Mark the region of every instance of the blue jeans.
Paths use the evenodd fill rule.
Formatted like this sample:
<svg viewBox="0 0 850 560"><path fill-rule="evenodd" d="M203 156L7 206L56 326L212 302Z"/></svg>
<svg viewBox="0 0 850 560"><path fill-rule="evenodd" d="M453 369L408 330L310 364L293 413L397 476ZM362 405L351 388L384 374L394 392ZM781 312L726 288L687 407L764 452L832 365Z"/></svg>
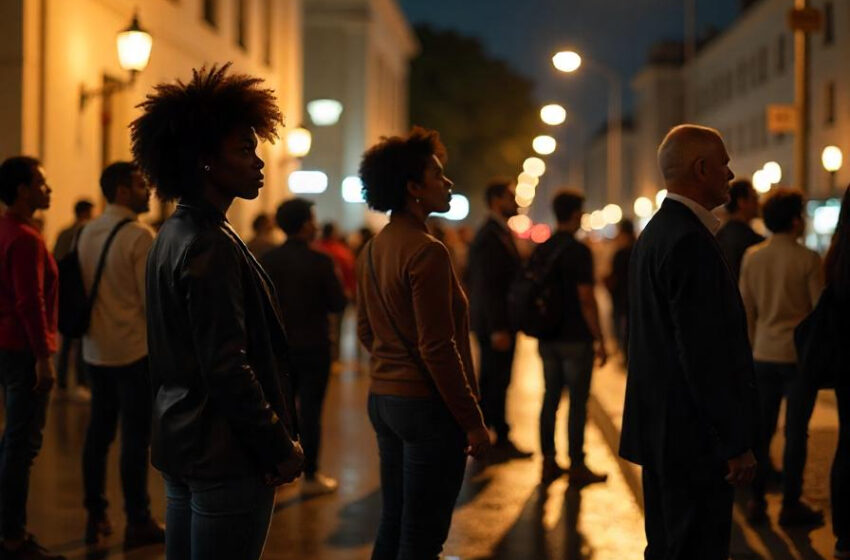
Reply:
<svg viewBox="0 0 850 560"><path fill-rule="evenodd" d="M377 436L381 466L382 512L378 533L372 556L372 560L435 560L439 556L449 531L453 509L463 481L466 460L464 452L466 436L440 398L410 398L370 394L368 402L369 415Z"/></svg>
<svg viewBox="0 0 850 560"><path fill-rule="evenodd" d="M5 393L5 429L0 445L0 530L4 539L17 539L25 536L27 502L31 467L42 446L48 399L48 393L36 393L33 389L36 381L35 370L35 357L31 352L0 350L0 383Z"/></svg>
<svg viewBox="0 0 850 560"><path fill-rule="evenodd" d="M589 395L594 357L593 341L566 342L562 341L539 341L539 350L543 363L545 390L539 423L541 451L544 457L554 457L556 452L554 439L556 415L564 389L569 391L570 397L568 419L568 454L572 465L583 465L585 456L583 447L587 413L587 402Z"/></svg>
<svg viewBox="0 0 850 560"><path fill-rule="evenodd" d="M164 474L167 500L166 523L166 560L257 560L261 557L267 536L274 505L275 488L265 485L262 477L256 476L240 479L214 481L176 478Z"/></svg>
<svg viewBox="0 0 850 560"><path fill-rule="evenodd" d="M761 437L754 451L758 462L758 470L752 486L755 499L763 501L765 493L765 482L770 462L769 449L771 440L776 430L781 402L784 396L786 400L785 445L783 457L783 499L786 504L795 504L802 495L803 476L807 453L808 426L814 407L818 390L802 375L794 363L776 363L755 361L756 382L761 411L760 423Z"/></svg>

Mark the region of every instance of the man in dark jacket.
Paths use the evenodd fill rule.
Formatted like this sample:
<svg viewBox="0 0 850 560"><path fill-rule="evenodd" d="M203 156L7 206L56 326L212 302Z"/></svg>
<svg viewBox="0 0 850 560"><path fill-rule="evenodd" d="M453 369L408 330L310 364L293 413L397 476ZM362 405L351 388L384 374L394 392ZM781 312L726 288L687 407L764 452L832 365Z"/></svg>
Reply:
<svg viewBox="0 0 850 560"><path fill-rule="evenodd" d="M749 223L758 216L760 211L760 204L758 194L753 187L750 181L743 179L732 181L729 192L729 200L725 206L729 214L729 219L717 233L717 241L736 279L739 278L741 264L744 254L749 247L764 241L764 237L755 232Z"/></svg>
<svg viewBox="0 0 850 560"><path fill-rule="evenodd" d="M530 457L531 453L519 451L509 438L509 426L506 419L506 394L510 381L515 345L515 332L509 323L507 308L507 295L511 284L521 265L521 260L506 221L517 213L514 183L508 179L499 179L491 182L486 190L486 200L490 213L488 218L476 235L469 249L468 272L471 324L481 347L480 374L481 406L487 426L495 430L497 439L493 455L495 459L524 458Z"/></svg>
<svg viewBox="0 0 850 560"><path fill-rule="evenodd" d="M305 458L303 494L314 495L334 492L338 485L337 481L318 472L318 460L321 431L321 413L331 367L331 352L329 326L329 314L342 312L347 302L342 286L335 272L333 260L327 255L310 247L310 243L315 239L317 227L311 201L296 197L281 204L276 215L277 223L287 236L287 240L283 245L265 253L261 262L275 285L288 337L293 374L292 380L296 399Z"/></svg>
<svg viewBox="0 0 850 560"><path fill-rule="evenodd" d="M629 369L620 450L623 458L642 465L647 539L646 560L724 560L728 559L734 486L749 484L757 466L752 451L756 440L758 404L745 314L738 288L713 235L720 223L709 211L728 200L729 158L719 133L709 128L685 125L672 129L659 148L659 162L669 194L665 202L636 243L631 262Z"/></svg>

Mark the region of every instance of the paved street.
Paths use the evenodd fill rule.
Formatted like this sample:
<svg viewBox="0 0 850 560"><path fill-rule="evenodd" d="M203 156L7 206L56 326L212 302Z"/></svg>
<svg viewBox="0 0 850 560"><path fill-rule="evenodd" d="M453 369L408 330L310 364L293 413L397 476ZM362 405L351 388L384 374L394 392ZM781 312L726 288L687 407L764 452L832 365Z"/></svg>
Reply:
<svg viewBox="0 0 850 560"><path fill-rule="evenodd" d="M579 490L569 487L565 478L545 489L538 486L540 457L493 466L480 473L468 472L445 551L446 556L468 559L570 559L616 560L641 558L644 544L641 512L632 490L640 472L618 464L608 444L616 438L625 377L616 364L596 372L587 442L590 467L610 474L609 482ZM301 500L297 484L281 490L265 557L272 560L297 559L357 560L368 558L380 507L376 444L364 410L368 379L350 367L333 376L324 418L326 436L322 460L323 470L340 480L341 490L337 495ZM115 448L110 461L109 492L113 522L119 530L106 547L87 551L81 540L85 519L81 503L80 455L87 416L87 406L57 399L51 406L44 449L34 469L30 506L30 527L47 545L76 559L162 559L165 554L156 546L124 553L120 544L123 522ZM809 533L801 531L786 532L774 525L757 532L736 525L733 559L830 559L832 542L828 526ZM518 445L538 451L536 427L542 392L541 367L533 340L520 343L509 406ZM835 411L828 403L820 402L812 426L812 447L805 490L820 506L828 506L828 470L835 444ZM161 518L164 512L163 487L156 472L150 474L154 513ZM558 440L564 463L566 405L560 411ZM774 520L778 514L778 495L771 495L770 514ZM740 510L736 510L736 521L741 522Z"/></svg>

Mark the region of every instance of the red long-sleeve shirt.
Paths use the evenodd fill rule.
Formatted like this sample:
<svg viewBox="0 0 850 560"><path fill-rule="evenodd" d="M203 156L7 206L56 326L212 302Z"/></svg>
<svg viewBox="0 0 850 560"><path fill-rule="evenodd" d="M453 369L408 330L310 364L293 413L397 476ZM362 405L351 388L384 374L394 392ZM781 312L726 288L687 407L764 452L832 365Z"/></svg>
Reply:
<svg viewBox="0 0 850 560"><path fill-rule="evenodd" d="M58 315L58 272L56 262L48 251L41 235L34 227L6 213L0 217L0 348L7 350L31 351L38 357L46 357L56 351Z"/></svg>

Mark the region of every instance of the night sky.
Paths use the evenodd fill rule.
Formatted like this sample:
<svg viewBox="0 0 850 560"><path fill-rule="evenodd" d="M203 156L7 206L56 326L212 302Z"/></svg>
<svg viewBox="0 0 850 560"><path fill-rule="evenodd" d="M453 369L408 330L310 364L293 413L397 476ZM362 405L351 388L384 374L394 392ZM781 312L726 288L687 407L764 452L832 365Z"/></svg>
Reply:
<svg viewBox="0 0 850 560"><path fill-rule="evenodd" d="M577 135L587 136L605 123L607 106L607 82L596 73L579 71L580 76L560 74L551 67L551 55L564 48L571 48L619 72L624 82L625 110L628 115L632 100L629 82L645 62L650 47L656 42L671 39L680 41L683 35L684 0L398 0L412 24L429 23L435 28L451 29L480 39L490 53L507 61L517 70L535 81L537 98L541 103L554 101L564 104L570 112L579 113L584 126L569 128L556 136L567 141L567 149L574 150L577 146ZM726 28L738 12L739 0L698 0L697 29Z"/></svg>

